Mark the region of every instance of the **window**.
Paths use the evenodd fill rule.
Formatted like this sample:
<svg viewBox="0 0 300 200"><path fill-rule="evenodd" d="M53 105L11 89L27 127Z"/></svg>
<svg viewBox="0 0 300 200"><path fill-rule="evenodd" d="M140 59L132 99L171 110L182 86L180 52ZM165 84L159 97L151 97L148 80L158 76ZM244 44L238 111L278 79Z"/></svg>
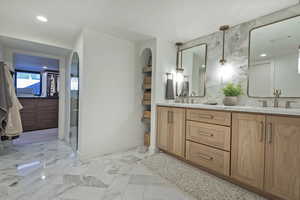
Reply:
<svg viewBox="0 0 300 200"><path fill-rule="evenodd" d="M79 89L79 78L77 77L71 77L71 91L78 91Z"/></svg>
<svg viewBox="0 0 300 200"><path fill-rule="evenodd" d="M20 96L41 96L41 74L38 72L20 71L16 71L16 79L15 84L16 82L17 95Z"/></svg>

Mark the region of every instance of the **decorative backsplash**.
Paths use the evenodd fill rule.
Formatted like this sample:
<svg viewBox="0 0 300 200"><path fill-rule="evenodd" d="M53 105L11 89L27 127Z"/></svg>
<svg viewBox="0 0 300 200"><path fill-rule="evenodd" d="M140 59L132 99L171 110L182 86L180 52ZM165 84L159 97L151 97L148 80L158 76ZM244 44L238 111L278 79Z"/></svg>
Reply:
<svg viewBox="0 0 300 200"><path fill-rule="evenodd" d="M240 98L240 105L248 105L257 106L261 104L258 98L249 98L247 95L248 60L249 35L249 31L253 28L298 15L300 15L300 3L294 6L259 18L230 28L226 33L225 52L225 57L228 64L233 68L233 74L230 80L226 82L221 82L219 75L220 66L219 61L222 55L222 32L219 31L206 36L201 37L183 44L182 49L194 46L205 42L208 46L206 84L206 97L196 99L200 104L209 100L218 102L218 104L222 104L223 97L222 89L227 82L240 83L242 86L244 94ZM291 106L300 108L300 98L292 100L298 101ZM284 107L286 99L280 99L280 107ZM264 99L268 101L268 106L272 106L273 99Z"/></svg>

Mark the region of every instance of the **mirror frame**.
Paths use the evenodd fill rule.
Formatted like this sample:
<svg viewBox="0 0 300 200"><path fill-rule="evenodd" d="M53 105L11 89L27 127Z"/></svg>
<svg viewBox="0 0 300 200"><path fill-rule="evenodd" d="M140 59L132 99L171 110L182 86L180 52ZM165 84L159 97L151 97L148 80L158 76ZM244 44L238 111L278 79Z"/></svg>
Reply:
<svg viewBox="0 0 300 200"><path fill-rule="evenodd" d="M251 35L252 31L253 31L260 28L274 24L289 20L290 19L297 18L295 17L300 17L300 15L297 15L293 16L279 20L273 22L258 26L255 27L250 29L249 32L248 50L248 64L247 85L247 95L249 98L262 99L272 99L275 97L263 97L251 96L249 93L250 86L249 85L250 80L249 70L250 66L251 46ZM299 99L300 97L279 97L282 99Z"/></svg>
<svg viewBox="0 0 300 200"><path fill-rule="evenodd" d="M205 65L206 67L205 67L204 84L204 94L200 96L193 96L193 98L201 98L206 96L206 89L207 75L207 66L208 50L208 44L206 43L199 43L201 44L194 45L190 47L180 49L179 51L180 53L180 65L183 70L184 68L182 64L182 52L189 49L200 46L205 46ZM176 90L176 94L177 96L177 92ZM175 84L177 85L177 83ZM177 88L177 86L175 87Z"/></svg>

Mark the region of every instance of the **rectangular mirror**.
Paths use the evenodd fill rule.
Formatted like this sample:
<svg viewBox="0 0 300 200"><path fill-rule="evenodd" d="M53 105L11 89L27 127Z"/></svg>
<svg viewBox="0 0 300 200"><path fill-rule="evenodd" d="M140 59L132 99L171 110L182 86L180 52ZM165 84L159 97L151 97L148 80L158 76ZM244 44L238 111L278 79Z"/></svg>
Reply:
<svg viewBox="0 0 300 200"><path fill-rule="evenodd" d="M177 94L183 96L187 96L204 97L205 95L206 70L207 64L207 45L205 44L201 44L190 48L181 50L181 65L183 70L182 75L182 84L179 83L177 89Z"/></svg>
<svg viewBox="0 0 300 200"><path fill-rule="evenodd" d="M300 16L298 16L281 21L256 28L250 31L249 56L249 66L248 89L248 97L273 97L273 89L280 89L282 93L280 97L290 97L288 98L300 97L300 52L299 48L300 44Z"/></svg>

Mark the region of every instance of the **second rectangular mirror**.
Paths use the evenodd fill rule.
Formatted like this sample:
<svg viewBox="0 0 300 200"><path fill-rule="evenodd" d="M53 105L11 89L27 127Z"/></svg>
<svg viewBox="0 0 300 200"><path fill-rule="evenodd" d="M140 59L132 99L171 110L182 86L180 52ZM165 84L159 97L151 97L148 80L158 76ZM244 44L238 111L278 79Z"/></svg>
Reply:
<svg viewBox="0 0 300 200"><path fill-rule="evenodd" d="M190 48L184 49L181 50L181 66L183 70L182 75L182 81L179 81L178 87L177 90L177 94L180 96L187 96L204 97L205 95L206 70L207 64L207 45L205 44L201 44Z"/></svg>
<svg viewBox="0 0 300 200"><path fill-rule="evenodd" d="M274 97L273 90L277 89L281 91L281 97L300 97L300 59L299 55L300 35L300 16L291 18L253 29L250 33L249 65L248 96L253 97Z"/></svg>

